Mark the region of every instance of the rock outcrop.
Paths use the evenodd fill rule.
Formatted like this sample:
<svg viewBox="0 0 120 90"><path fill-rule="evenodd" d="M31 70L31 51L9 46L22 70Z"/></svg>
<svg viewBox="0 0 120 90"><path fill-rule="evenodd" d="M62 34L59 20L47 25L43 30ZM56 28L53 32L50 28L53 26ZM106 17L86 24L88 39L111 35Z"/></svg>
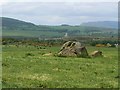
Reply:
<svg viewBox="0 0 120 90"><path fill-rule="evenodd" d="M73 41L69 41L64 44L63 45L60 50L58 54L58 56L71 56L84 57L88 57L89 56L87 50L84 46L82 46L80 42Z"/></svg>

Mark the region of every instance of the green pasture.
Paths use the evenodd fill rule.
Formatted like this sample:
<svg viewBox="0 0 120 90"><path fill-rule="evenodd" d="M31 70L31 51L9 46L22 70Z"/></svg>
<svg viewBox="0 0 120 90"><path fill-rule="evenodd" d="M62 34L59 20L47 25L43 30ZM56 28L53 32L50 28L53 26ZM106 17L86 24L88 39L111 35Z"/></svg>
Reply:
<svg viewBox="0 0 120 90"><path fill-rule="evenodd" d="M118 52L117 48L99 47L92 47L88 46L87 49L89 54L90 53L95 50L101 50L103 53L104 57L90 58L66 57L48 56L44 56L44 54L51 52L55 54L59 51L60 47L58 46L47 47L41 46L41 49L37 48L33 46L26 46L22 45L18 47L13 45L9 46L7 46L3 45L2 60L2 87L5 88L117 88L118 86Z"/></svg>
<svg viewBox="0 0 120 90"><path fill-rule="evenodd" d="M26 30L13 30L13 32L10 30L4 30L3 32L3 36L17 36L30 37L41 37L39 36L47 37L45 36L50 37L60 37L64 36L65 33L61 32L62 33L57 32L43 31L41 31L37 30L39 31L35 30L37 31L32 30L26 31L28 30L24 31Z"/></svg>

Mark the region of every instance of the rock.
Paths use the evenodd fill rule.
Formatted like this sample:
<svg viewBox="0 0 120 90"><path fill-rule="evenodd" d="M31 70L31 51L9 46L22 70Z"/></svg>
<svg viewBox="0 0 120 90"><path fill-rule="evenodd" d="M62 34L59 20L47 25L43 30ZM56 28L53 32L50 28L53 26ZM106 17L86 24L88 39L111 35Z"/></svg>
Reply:
<svg viewBox="0 0 120 90"><path fill-rule="evenodd" d="M94 57L102 57L103 56L101 51L95 51L91 53L91 56Z"/></svg>
<svg viewBox="0 0 120 90"><path fill-rule="evenodd" d="M53 55L50 51L50 53L43 54L43 56L53 56Z"/></svg>
<svg viewBox="0 0 120 90"><path fill-rule="evenodd" d="M58 56L71 56L84 57L88 57L88 53L86 48L83 46L82 47L80 42L73 41L69 41L64 44L63 45L60 50L58 54Z"/></svg>

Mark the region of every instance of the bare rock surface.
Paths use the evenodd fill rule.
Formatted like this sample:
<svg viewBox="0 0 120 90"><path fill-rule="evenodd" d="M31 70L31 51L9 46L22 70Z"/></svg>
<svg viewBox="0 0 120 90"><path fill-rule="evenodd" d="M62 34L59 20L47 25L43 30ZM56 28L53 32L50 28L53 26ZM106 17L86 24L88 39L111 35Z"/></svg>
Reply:
<svg viewBox="0 0 120 90"><path fill-rule="evenodd" d="M88 57L88 53L86 48L83 46L82 46L80 42L73 41L69 41L65 43L64 43L59 52L58 51L58 56L71 56L84 57Z"/></svg>

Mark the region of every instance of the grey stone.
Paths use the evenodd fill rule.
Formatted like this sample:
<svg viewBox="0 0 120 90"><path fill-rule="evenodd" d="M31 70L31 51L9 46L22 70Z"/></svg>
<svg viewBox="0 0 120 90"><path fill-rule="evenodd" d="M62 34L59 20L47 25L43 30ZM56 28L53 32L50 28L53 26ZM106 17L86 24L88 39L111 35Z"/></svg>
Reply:
<svg viewBox="0 0 120 90"><path fill-rule="evenodd" d="M84 57L88 57L88 53L86 48L83 46L82 46L80 42L73 41L69 41L65 43L64 43L59 52L58 51L58 56L71 56Z"/></svg>

